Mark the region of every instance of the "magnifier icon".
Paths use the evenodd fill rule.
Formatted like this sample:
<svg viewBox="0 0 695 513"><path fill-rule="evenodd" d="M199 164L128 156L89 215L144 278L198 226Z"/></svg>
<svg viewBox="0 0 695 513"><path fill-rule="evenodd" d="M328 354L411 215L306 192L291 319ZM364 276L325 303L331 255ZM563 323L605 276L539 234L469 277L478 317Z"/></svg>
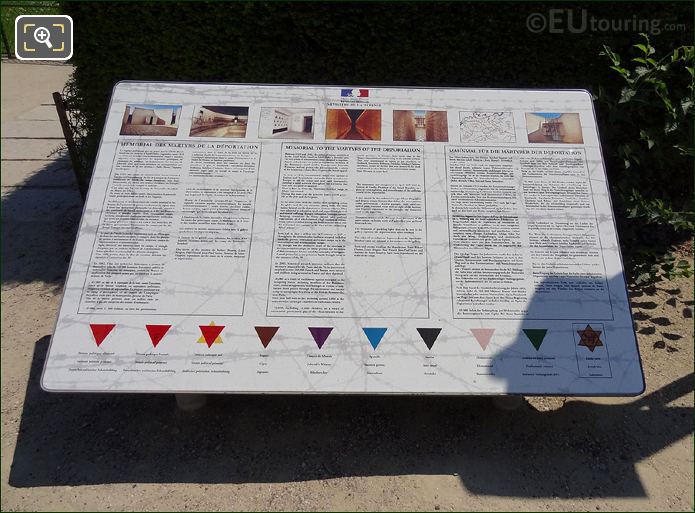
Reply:
<svg viewBox="0 0 695 513"><path fill-rule="evenodd" d="M50 50L53 46L50 41L50 34L49 30L44 27L40 26L34 32L34 39L40 44L45 44Z"/></svg>

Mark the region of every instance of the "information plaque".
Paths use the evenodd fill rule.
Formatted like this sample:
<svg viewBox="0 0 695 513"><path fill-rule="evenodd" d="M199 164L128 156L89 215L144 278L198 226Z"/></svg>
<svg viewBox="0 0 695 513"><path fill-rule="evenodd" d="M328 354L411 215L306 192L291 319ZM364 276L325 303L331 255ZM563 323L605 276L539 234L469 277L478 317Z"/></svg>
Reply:
<svg viewBox="0 0 695 513"><path fill-rule="evenodd" d="M636 395L644 386L591 96L585 91L392 88L349 88L330 86L121 82L115 86L42 380L47 391L245 393L488 394Z"/></svg>

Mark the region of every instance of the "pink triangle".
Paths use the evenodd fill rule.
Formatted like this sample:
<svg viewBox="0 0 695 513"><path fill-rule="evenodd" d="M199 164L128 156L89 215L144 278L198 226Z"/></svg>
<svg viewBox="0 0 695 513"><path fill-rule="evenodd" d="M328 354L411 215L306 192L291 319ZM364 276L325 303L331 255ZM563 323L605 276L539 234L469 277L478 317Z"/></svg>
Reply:
<svg viewBox="0 0 695 513"><path fill-rule="evenodd" d="M471 328L470 330L484 351L487 347L495 330L491 328Z"/></svg>

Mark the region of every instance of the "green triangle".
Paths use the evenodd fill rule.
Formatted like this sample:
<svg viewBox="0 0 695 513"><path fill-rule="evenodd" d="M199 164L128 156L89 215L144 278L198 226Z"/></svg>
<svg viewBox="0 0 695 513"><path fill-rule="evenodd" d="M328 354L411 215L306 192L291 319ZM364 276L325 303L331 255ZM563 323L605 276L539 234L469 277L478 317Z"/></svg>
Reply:
<svg viewBox="0 0 695 513"><path fill-rule="evenodd" d="M523 331L535 348L538 351L547 333L547 329L523 329Z"/></svg>

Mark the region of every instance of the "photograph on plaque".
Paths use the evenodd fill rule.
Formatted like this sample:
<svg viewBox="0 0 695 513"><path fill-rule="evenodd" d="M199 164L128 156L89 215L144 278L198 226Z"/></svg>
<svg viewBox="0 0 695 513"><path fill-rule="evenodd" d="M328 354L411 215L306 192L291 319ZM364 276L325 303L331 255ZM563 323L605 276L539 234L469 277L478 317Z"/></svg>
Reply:
<svg viewBox="0 0 695 513"><path fill-rule="evenodd" d="M516 143L515 129L513 112L499 111L460 111L459 116L460 139L462 143Z"/></svg>
<svg viewBox="0 0 695 513"><path fill-rule="evenodd" d="M538 112L528 113L528 111L525 115L529 143L554 143L577 144L583 144L583 139L579 113L554 113Z"/></svg>
<svg viewBox="0 0 695 513"><path fill-rule="evenodd" d="M326 122L326 139L339 140L381 140L381 110L351 109L327 109Z"/></svg>
<svg viewBox="0 0 695 513"><path fill-rule="evenodd" d="M313 139L314 135L314 124L315 110L310 108L300 108L274 107L274 108L261 108L259 131L259 138L266 139Z"/></svg>
<svg viewBox="0 0 695 513"><path fill-rule="evenodd" d="M411 141L448 142L448 130L447 115L446 111L406 110L393 110L393 141Z"/></svg>
<svg viewBox="0 0 695 513"><path fill-rule="evenodd" d="M195 109L189 136L198 137L237 138L244 138L246 135L249 108L241 106L199 106Z"/></svg>
<svg viewBox="0 0 695 513"><path fill-rule="evenodd" d="M128 104L125 108L121 125L120 135L147 136L177 136L178 126L182 105L136 104Z"/></svg>

